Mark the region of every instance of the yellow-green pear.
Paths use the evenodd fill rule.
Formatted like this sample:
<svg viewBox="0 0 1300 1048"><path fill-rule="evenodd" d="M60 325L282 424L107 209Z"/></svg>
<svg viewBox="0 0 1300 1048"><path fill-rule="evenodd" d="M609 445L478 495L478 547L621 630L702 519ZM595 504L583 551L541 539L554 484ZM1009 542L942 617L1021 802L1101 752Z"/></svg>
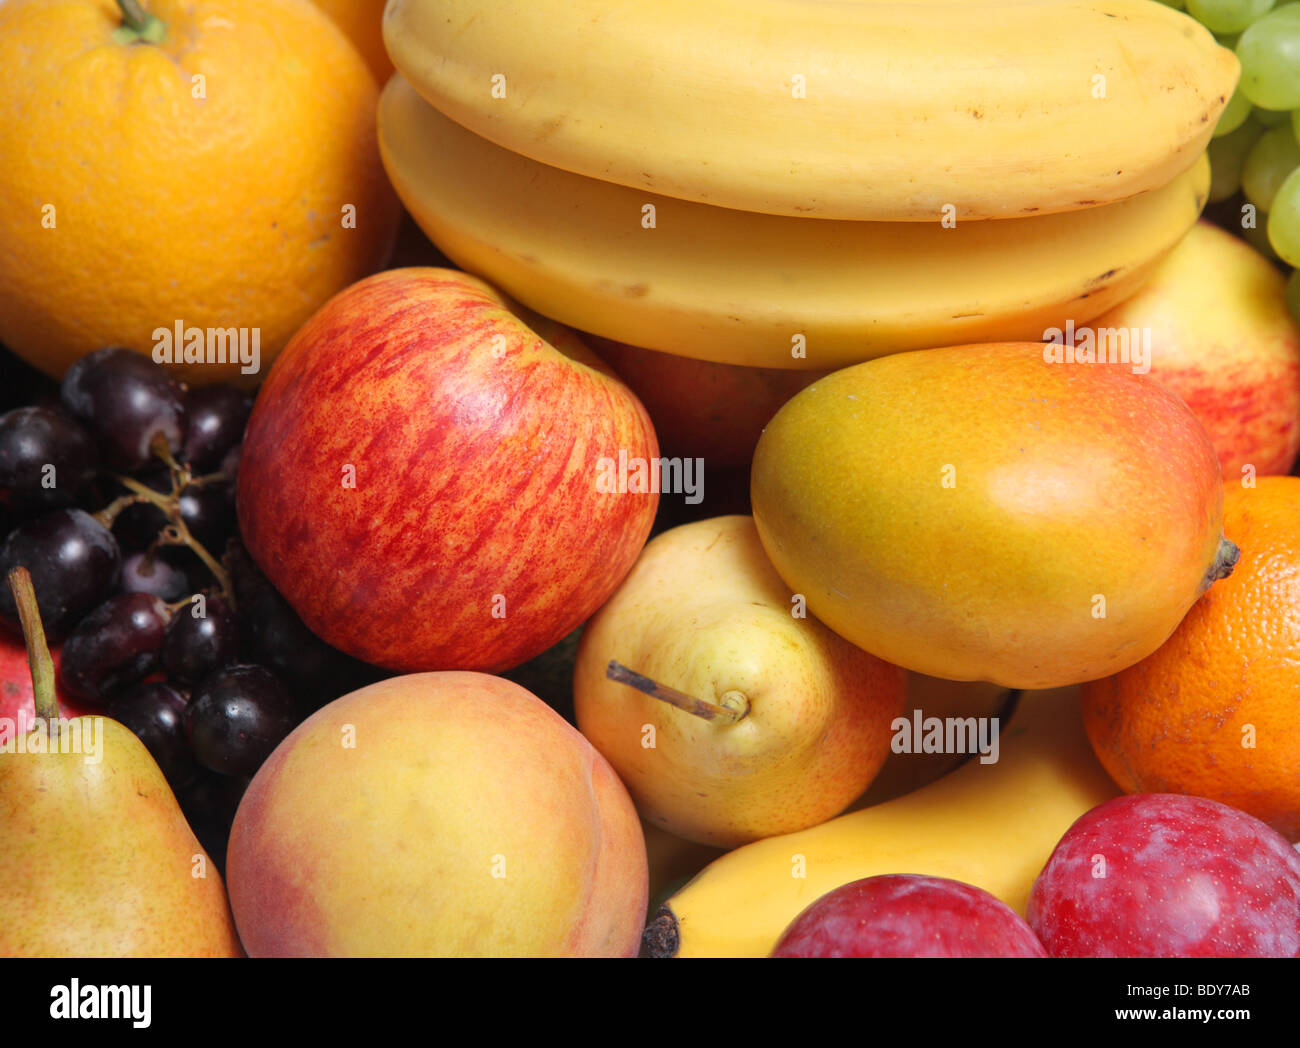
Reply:
<svg viewBox="0 0 1300 1048"><path fill-rule="evenodd" d="M30 723L24 713L0 750L0 957L242 957L222 879L192 832L156 762L138 738L118 722L102 716L60 717L54 698L53 672L28 578L15 589L33 663L37 715Z"/></svg>
<svg viewBox="0 0 1300 1048"><path fill-rule="evenodd" d="M808 827L836 816L867 787L890 751L891 723L902 709L906 688L904 672L841 639L806 612L801 595L791 593L767 559L749 516L726 516L688 524L666 531L647 544L628 578L584 628L575 670L575 709L579 727L618 772L646 821L688 840L725 847Z"/></svg>

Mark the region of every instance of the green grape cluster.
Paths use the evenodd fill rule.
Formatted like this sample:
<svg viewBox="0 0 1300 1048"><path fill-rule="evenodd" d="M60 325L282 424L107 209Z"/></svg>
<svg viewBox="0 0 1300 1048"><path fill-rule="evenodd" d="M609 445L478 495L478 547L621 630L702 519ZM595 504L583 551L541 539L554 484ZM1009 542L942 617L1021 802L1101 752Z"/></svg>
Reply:
<svg viewBox="0 0 1300 1048"><path fill-rule="evenodd" d="M1261 250L1291 266L1300 268L1300 3L1295 0L1166 0L1171 6L1182 7L1236 52L1242 68L1241 81L1221 116L1209 149L1212 172L1210 201L1223 201L1240 192L1253 209L1254 225L1243 225L1243 236ZM1288 304L1300 322L1300 270L1295 271L1288 282Z"/></svg>

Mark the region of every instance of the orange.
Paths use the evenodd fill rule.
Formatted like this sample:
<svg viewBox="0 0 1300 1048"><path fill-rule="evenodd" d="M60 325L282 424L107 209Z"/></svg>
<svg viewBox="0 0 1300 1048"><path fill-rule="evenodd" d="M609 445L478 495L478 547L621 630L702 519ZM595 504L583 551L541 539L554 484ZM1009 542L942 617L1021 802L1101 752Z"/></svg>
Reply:
<svg viewBox="0 0 1300 1048"><path fill-rule="evenodd" d="M350 39L366 61L379 86L383 86L394 70L383 42L382 21L386 0L313 0L316 6L327 13Z"/></svg>
<svg viewBox="0 0 1300 1048"><path fill-rule="evenodd" d="M329 18L305 0L148 0L147 11L162 21L161 42L123 40L123 16L114 0L8 0L0 6L0 140L6 144L0 189L0 341L51 376L59 377L78 357L111 343L146 353L176 348L162 332L179 330L203 363L176 365L176 375L195 384L229 379L254 384L294 331L332 294L384 265L400 212L380 162L375 131L376 83L358 52ZM222 334L232 328L259 347L259 372L245 374L240 363L208 363L225 352Z"/></svg>
<svg viewBox="0 0 1300 1048"><path fill-rule="evenodd" d="M1256 488L1229 487L1225 493L1223 530L1243 551L1230 577L1217 581L1195 605L1166 643L1144 660L1109 678L1082 686L1085 726L1098 758L1118 785L1127 792L1173 792L1208 797L1256 815L1293 841L1300 840L1300 477L1259 477Z"/></svg>

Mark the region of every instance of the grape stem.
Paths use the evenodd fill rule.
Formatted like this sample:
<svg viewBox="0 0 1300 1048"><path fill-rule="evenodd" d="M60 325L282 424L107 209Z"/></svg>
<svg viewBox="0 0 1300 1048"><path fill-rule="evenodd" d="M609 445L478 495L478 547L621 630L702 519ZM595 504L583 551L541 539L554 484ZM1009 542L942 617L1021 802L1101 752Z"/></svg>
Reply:
<svg viewBox="0 0 1300 1048"><path fill-rule="evenodd" d="M31 577L27 568L21 565L8 572L7 581L16 603L25 642L33 685L34 716L48 722L52 734L60 714L56 697L53 662L50 653Z"/></svg>
<svg viewBox="0 0 1300 1048"><path fill-rule="evenodd" d="M234 592L230 577L225 569L190 532L179 512L174 492L170 495L164 495L153 490L131 477L123 475L115 475L115 479L133 493L134 500L148 502L160 508L168 517L169 525L161 534L159 540L161 544L187 546L201 559L218 583L231 608L235 607ZM108 513L123 499L118 499L103 512Z"/></svg>

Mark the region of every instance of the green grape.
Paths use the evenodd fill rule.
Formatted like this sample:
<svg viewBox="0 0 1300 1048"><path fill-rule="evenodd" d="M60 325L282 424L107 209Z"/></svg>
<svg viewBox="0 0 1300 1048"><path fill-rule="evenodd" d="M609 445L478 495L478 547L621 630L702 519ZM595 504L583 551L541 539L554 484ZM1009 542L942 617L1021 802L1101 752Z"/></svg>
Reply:
<svg viewBox="0 0 1300 1048"><path fill-rule="evenodd" d="M1292 272L1286 286L1286 300L1291 313L1296 322L1300 325L1300 268Z"/></svg>
<svg viewBox="0 0 1300 1048"><path fill-rule="evenodd" d="M1257 222L1255 226L1242 228L1241 232L1242 238L1262 254L1271 259L1277 260L1277 254L1273 249L1268 237L1266 226Z"/></svg>
<svg viewBox="0 0 1300 1048"><path fill-rule="evenodd" d="M1297 142L1300 143L1300 107L1292 111L1291 118L1291 123L1293 134Z"/></svg>
<svg viewBox="0 0 1300 1048"><path fill-rule="evenodd" d="M1189 13L1214 33L1234 33L1242 31L1269 11L1274 5L1274 0L1186 0L1186 8Z"/></svg>
<svg viewBox="0 0 1300 1048"><path fill-rule="evenodd" d="M1211 184L1208 198L1210 202L1218 202L1227 199L1237 192L1241 184L1241 174L1245 158L1262 133L1262 128L1252 117L1248 117L1240 128L1226 135L1211 141L1207 150L1211 167Z"/></svg>
<svg viewBox="0 0 1300 1048"><path fill-rule="evenodd" d="M1250 116L1253 108L1252 104L1238 88L1232 95L1224 109L1213 133L1213 138L1219 138L1239 128Z"/></svg>
<svg viewBox="0 0 1300 1048"><path fill-rule="evenodd" d="M1275 110L1288 110L1300 107L1300 6L1290 4L1275 9L1248 27L1239 38L1236 53L1242 65L1241 90L1259 107Z"/></svg>
<svg viewBox="0 0 1300 1048"><path fill-rule="evenodd" d="M1300 266L1300 166L1290 174L1277 191L1269 214L1267 228L1269 241L1279 258L1293 266Z"/></svg>
<svg viewBox="0 0 1300 1048"><path fill-rule="evenodd" d="M1184 9L1184 0L1160 0L1161 3L1176 9Z"/></svg>
<svg viewBox="0 0 1300 1048"><path fill-rule="evenodd" d="M1287 121L1290 117L1290 113L1284 110L1272 110L1260 108L1256 110L1256 116L1259 121L1264 127L1269 128L1276 126Z"/></svg>
<svg viewBox="0 0 1300 1048"><path fill-rule="evenodd" d="M1295 168L1300 165L1300 148L1292 134L1289 124L1268 129L1263 133L1247 155L1241 173L1242 188L1247 200L1261 212L1269 212L1279 188Z"/></svg>

